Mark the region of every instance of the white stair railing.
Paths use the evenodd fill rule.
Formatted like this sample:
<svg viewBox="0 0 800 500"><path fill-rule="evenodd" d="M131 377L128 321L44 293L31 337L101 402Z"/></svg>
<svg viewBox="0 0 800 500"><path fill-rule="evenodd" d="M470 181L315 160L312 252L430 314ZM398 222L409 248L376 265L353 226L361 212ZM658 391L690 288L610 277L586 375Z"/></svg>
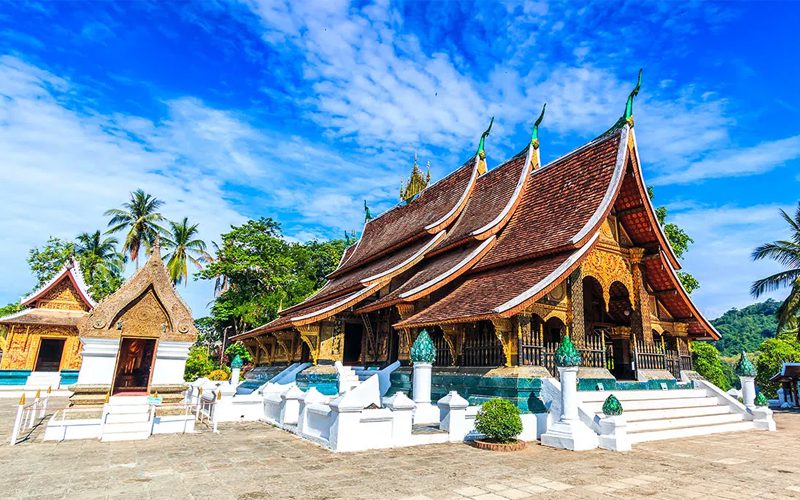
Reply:
<svg viewBox="0 0 800 500"><path fill-rule="evenodd" d="M10 439L10 445L16 445L21 433L31 429L45 417L51 390L49 387L44 397L41 396L41 391L37 390L32 402L26 403L26 399L24 390L20 398Z"/></svg>

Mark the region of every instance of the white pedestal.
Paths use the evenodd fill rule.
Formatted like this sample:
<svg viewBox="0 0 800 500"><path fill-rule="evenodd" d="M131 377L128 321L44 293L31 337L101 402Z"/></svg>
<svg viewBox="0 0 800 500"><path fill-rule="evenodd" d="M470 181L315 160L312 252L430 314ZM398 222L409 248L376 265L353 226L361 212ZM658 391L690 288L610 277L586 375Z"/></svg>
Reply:
<svg viewBox="0 0 800 500"><path fill-rule="evenodd" d="M432 367L432 363L415 362L413 366L412 385L412 396L415 404L414 415L414 424L434 424L439 422L439 408L431 403L431 387Z"/></svg>
<svg viewBox="0 0 800 500"><path fill-rule="evenodd" d="M231 372L231 377L230 382L234 387L238 386L240 379L240 375L241 369L239 368L233 368Z"/></svg>
<svg viewBox="0 0 800 500"><path fill-rule="evenodd" d="M559 420L550 426L546 432L541 435L541 444L547 446L578 451L594 449L598 447L598 435L580 420L578 411L577 390L577 377L578 367L558 367L561 384L561 415Z"/></svg>
<svg viewBox="0 0 800 500"><path fill-rule="evenodd" d="M743 402L746 408L751 411L756 408L755 403L756 392L755 391L754 377L740 376L740 380L742 389L742 394Z"/></svg>

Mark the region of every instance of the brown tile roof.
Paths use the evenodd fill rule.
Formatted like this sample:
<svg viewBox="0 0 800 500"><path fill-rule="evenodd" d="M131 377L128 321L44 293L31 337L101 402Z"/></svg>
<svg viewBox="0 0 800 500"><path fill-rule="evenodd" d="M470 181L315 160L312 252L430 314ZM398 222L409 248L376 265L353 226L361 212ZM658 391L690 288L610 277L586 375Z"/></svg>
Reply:
<svg viewBox="0 0 800 500"><path fill-rule="evenodd" d="M8 325L17 324L43 325L75 327L80 319L88 315L87 311L63 310L40 308L28 308L13 314L0 318L0 324L4 324Z"/></svg>
<svg viewBox="0 0 800 500"><path fill-rule="evenodd" d="M341 267L332 273L332 277L384 255L403 243L426 234L432 234L441 230L458 216L466 201L477 177L473 159L469 159L463 166L423 191L410 203L398 205L367 223L360 239L347 262Z"/></svg>
<svg viewBox="0 0 800 500"><path fill-rule="evenodd" d="M398 323L395 327L418 327L437 324L463 322L489 318L498 316L497 308L518 297L549 276L572 256L568 252L535 260L497 268L469 276L462 284L442 299L407 319ZM548 291L544 288L542 295Z"/></svg>
<svg viewBox="0 0 800 500"><path fill-rule="evenodd" d="M621 131L617 130L564 157L557 160L533 172L528 179L528 185L516 210L501 234L498 242L489 254L476 265L476 270L533 257L573 246L570 241L590 222L603 201L614 174L620 145Z"/></svg>
<svg viewBox="0 0 800 500"><path fill-rule="evenodd" d="M531 172L527 162L529 147L510 160L479 177L463 211L452 227L448 229L447 240L438 248L443 249L458 244L471 237L473 232L480 231L486 237L497 232L507 220L497 220L507 207L509 213L514 206L508 206L514 195L518 198L522 192L514 192L517 184L523 189L526 184L524 178L520 184L521 175Z"/></svg>

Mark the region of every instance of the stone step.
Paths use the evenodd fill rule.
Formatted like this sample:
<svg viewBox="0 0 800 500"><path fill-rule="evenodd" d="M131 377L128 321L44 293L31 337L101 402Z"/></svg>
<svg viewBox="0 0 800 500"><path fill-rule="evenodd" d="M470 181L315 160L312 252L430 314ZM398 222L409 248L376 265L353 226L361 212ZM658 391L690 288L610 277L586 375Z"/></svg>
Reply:
<svg viewBox="0 0 800 500"><path fill-rule="evenodd" d="M147 422L149 419L149 412L139 412L135 413L108 413L106 417L106 424L127 423L138 423Z"/></svg>
<svg viewBox="0 0 800 500"><path fill-rule="evenodd" d="M688 417L667 419L647 420L632 422L628 423L627 427L628 433L634 433L644 431L651 431L702 426L707 426L740 422L743 420L743 415L738 413L727 413L729 414L696 416Z"/></svg>
<svg viewBox="0 0 800 500"><path fill-rule="evenodd" d="M145 440L149 438L150 434L149 430L145 432L123 432L108 434L104 433L100 441L107 442L120 441L141 440Z"/></svg>
<svg viewBox="0 0 800 500"><path fill-rule="evenodd" d="M624 411L653 410L698 407L717 406L719 402L716 397L704 396L706 397L695 397L680 399L633 400L621 401L622 406ZM590 413L598 413L602 411L603 401L595 402L582 403L580 406Z"/></svg>
<svg viewBox="0 0 800 500"><path fill-rule="evenodd" d="M111 396L109 399L109 404L121 406L126 405L147 405L148 396Z"/></svg>
<svg viewBox="0 0 800 500"><path fill-rule="evenodd" d="M145 414L149 413L149 405L123 405L109 404L107 408L107 413L112 414Z"/></svg>
<svg viewBox="0 0 800 500"><path fill-rule="evenodd" d="M149 421L144 421L142 422L114 423L108 422L103 426L103 435L122 433L122 434L129 433L150 433L151 425Z"/></svg>
<svg viewBox="0 0 800 500"><path fill-rule="evenodd" d="M632 433L629 436L631 443L637 443L660 440L682 438L698 436L719 433L732 432L736 432L755 429L751 421L742 421L740 422L716 425L688 427Z"/></svg>
<svg viewBox="0 0 800 500"><path fill-rule="evenodd" d="M612 393L619 401L658 400L698 398L707 396L706 390L701 389L680 389L676 390L645 390L623 391L578 391L579 400L586 402L603 402Z"/></svg>
<svg viewBox="0 0 800 500"><path fill-rule="evenodd" d="M653 410L625 411L624 415L626 422L633 422L647 420L678 418L695 416L728 414L731 412L729 407L725 405L710 406L664 409ZM602 418L602 411L596 414Z"/></svg>

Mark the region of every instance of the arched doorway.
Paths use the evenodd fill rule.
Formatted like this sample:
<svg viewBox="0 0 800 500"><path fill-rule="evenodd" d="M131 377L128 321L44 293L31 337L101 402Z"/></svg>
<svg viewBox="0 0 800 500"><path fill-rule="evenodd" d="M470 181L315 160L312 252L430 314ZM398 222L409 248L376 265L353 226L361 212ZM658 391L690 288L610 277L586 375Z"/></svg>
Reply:
<svg viewBox="0 0 800 500"><path fill-rule="evenodd" d="M633 310L629 292L626 286L620 282L614 281L609 288L609 301L607 313L610 330L606 340L609 351L609 357L612 361L610 370L617 379L632 380L636 379L631 330L631 318Z"/></svg>

